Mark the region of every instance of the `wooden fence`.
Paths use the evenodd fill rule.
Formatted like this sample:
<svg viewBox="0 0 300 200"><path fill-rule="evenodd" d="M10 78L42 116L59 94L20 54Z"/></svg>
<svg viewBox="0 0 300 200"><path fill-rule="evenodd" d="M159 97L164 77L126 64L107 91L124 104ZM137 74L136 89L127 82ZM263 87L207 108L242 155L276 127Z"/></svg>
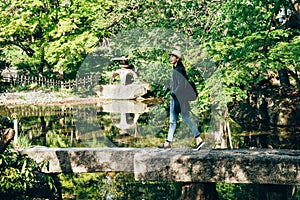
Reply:
<svg viewBox="0 0 300 200"><path fill-rule="evenodd" d="M2 83L8 83L12 84L16 86L21 86L30 85L34 84L43 87L55 87L63 89L72 89L81 87L83 88L87 88L90 86L94 86L99 83L99 79L100 77L96 75L89 75L81 78L77 78L74 80L67 81L63 81L51 79L47 79L43 77L34 77L23 75L19 75L16 77L3 77L2 81L4 82Z"/></svg>

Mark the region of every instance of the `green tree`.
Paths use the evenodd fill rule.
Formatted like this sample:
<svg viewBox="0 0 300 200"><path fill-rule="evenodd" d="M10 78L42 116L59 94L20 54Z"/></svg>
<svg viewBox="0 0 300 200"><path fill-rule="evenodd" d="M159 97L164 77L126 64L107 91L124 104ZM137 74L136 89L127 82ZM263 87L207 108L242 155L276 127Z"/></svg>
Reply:
<svg viewBox="0 0 300 200"><path fill-rule="evenodd" d="M41 75L58 78L64 78L68 79L73 77L81 62L97 43L97 37L87 30L92 20L89 19L96 10L88 10L83 1L72 1L72 4L63 3L59 1L5 1L1 3L0 15L2 19L0 23L0 46L3 48L17 47L16 51L21 51L24 55L22 60L16 64L27 73L34 75ZM95 7L91 3L87 5L96 9L100 6Z"/></svg>
<svg viewBox="0 0 300 200"><path fill-rule="evenodd" d="M236 94L231 97L239 96L245 94L246 90L250 88L255 84L268 77L268 72L277 70L288 69L290 77L297 78L297 74L299 63L299 36L299 24L292 21L293 18L299 16L292 4L288 1L260 1L256 0L246 1L241 0L237 1L226 1L220 6L218 23L216 23L212 29L212 37L209 41L208 46L212 55L220 68L224 82L231 94Z"/></svg>

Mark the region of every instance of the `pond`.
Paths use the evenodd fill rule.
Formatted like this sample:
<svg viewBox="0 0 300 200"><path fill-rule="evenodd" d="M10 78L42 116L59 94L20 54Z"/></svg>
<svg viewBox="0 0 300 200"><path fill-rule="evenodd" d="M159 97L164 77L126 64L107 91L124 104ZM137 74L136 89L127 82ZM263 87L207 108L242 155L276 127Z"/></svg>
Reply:
<svg viewBox="0 0 300 200"><path fill-rule="evenodd" d="M116 101L100 101L95 103L83 104L44 105L2 106L0 108L0 114L6 116L15 116L17 119L18 129L18 133L15 139L23 147L39 146L56 147L155 147L165 140L168 129L169 111L168 102L164 101L149 102L145 101L139 101L120 100ZM231 126L232 137L227 136L226 140L232 143L234 148L280 148L299 149L300 135L299 130L294 127L283 128L277 127L268 131L254 132L243 130L235 124L233 122ZM215 148L216 144L215 137L216 131L209 132L212 122L206 119L202 119L192 110L191 116L197 125L202 135L206 140L205 148ZM175 134L173 147L188 147L193 145L194 140L192 134L186 125L179 119L178 126Z"/></svg>

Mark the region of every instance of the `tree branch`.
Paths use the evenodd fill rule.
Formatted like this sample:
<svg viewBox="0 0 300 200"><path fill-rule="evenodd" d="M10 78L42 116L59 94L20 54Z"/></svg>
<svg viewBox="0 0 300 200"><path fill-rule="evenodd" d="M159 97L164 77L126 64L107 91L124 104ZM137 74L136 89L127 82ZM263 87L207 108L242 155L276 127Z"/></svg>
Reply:
<svg viewBox="0 0 300 200"><path fill-rule="evenodd" d="M22 43L12 42L10 43L22 49L29 57L33 57L33 56L35 52L33 49L25 47Z"/></svg>

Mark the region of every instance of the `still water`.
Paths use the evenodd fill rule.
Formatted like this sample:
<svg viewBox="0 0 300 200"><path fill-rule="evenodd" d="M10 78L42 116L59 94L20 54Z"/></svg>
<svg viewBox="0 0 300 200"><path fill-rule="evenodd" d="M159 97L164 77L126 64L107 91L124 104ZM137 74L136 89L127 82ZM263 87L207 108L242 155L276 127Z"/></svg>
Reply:
<svg viewBox="0 0 300 200"><path fill-rule="evenodd" d="M18 143L23 146L28 147L38 145L52 147L113 147L117 146L128 147L132 147L137 146L142 147L155 145L147 142L145 140L157 139L161 139L161 135L167 127L168 111L167 104L163 103L154 105L135 101L107 101L103 102L80 105L59 105L37 106L30 105L22 106L0 107L0 113L2 116L15 117L18 121Z"/></svg>
<svg viewBox="0 0 300 200"><path fill-rule="evenodd" d="M41 146L54 147L155 147L164 141L167 134L168 126L168 113L169 108L167 102L150 103L135 101L126 101L107 101L89 104L71 105L56 105L40 106L28 105L20 106L0 107L0 114L3 116L15 117L17 119L18 133L16 139L21 147ZM237 125L231 123L231 135L226 134L227 146L231 143L234 148L280 148L299 149L300 136L299 132L294 127L273 129L267 132L247 132L240 129ZM217 146L215 139L216 131L210 131L211 122L206 119L202 119L199 115L192 111L191 116L201 131L203 137L206 138L206 148L213 148ZM188 147L194 144L193 137L187 126L180 120L179 121L173 145L175 147Z"/></svg>

